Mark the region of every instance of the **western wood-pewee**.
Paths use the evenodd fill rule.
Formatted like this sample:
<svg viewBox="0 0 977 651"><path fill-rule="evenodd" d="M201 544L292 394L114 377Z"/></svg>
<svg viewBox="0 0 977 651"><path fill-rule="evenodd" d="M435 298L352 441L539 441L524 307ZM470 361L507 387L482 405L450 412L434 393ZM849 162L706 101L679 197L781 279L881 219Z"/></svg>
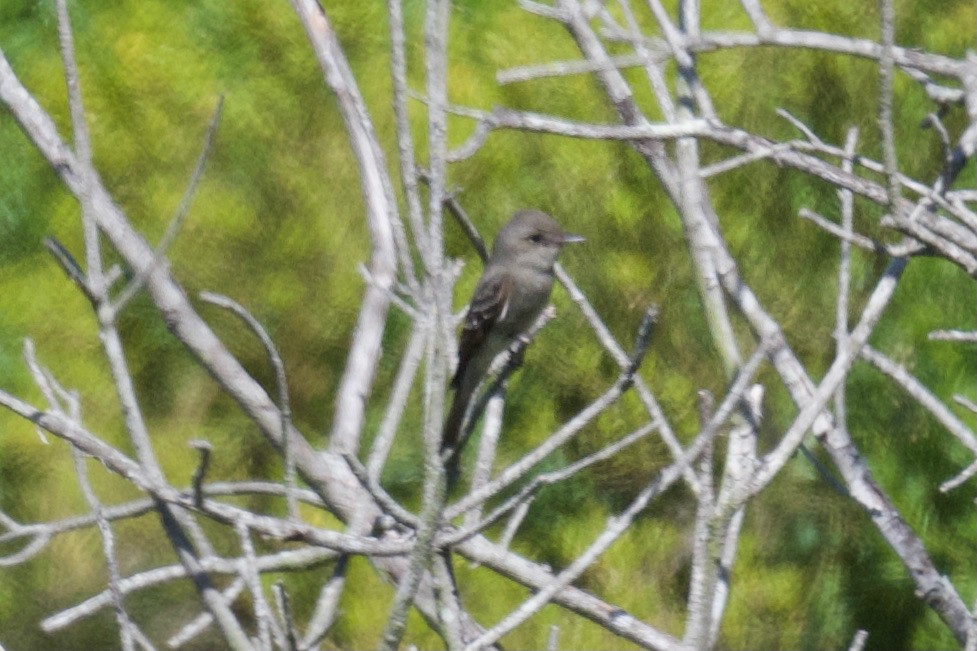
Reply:
<svg viewBox="0 0 977 651"><path fill-rule="evenodd" d="M552 217L538 210L519 210L498 233L483 273L476 287L466 315L458 351L458 365L450 386L456 391L442 434L442 450L458 445L464 420L473 395L495 358L531 327L548 303L554 279L554 266L563 245L583 241L583 237L566 233Z"/></svg>

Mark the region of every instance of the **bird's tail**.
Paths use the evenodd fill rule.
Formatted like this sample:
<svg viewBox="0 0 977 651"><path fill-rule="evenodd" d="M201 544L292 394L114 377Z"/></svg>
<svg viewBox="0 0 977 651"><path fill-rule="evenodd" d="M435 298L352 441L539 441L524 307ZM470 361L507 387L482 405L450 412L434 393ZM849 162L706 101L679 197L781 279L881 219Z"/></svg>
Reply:
<svg viewBox="0 0 977 651"><path fill-rule="evenodd" d="M472 383L466 375L455 389L452 403L443 427L441 441L440 450L444 463L448 491L450 492L456 484L460 474L460 457L464 442L465 418L469 409L469 405L477 387L478 381Z"/></svg>
<svg viewBox="0 0 977 651"><path fill-rule="evenodd" d="M471 392L462 391L463 387L459 387L455 393L453 401L443 427L441 441L441 452L443 453L446 449L457 447L461 438L465 414L467 410Z"/></svg>

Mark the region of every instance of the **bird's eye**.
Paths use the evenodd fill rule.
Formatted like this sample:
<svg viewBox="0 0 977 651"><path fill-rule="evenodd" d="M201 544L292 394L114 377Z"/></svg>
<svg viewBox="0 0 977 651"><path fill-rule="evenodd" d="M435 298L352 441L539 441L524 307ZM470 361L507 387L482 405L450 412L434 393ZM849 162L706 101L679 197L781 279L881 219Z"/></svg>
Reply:
<svg viewBox="0 0 977 651"><path fill-rule="evenodd" d="M543 239L542 235L538 233L537 233L530 236L529 240L535 244L539 244L542 243Z"/></svg>

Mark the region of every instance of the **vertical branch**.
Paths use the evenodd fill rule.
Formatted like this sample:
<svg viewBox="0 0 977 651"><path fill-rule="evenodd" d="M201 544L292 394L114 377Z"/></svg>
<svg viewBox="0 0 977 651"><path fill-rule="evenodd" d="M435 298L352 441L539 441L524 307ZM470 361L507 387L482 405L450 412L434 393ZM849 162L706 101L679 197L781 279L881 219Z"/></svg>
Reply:
<svg viewBox="0 0 977 651"><path fill-rule="evenodd" d="M643 60L646 75L666 122L673 123L677 120L675 104L670 94L660 65L654 61L630 5L629 0L619 0L619 5L625 18L635 52Z"/></svg>
<svg viewBox="0 0 977 651"><path fill-rule="evenodd" d="M415 242L423 260L427 263L431 255L424 229L422 208L418 183L418 176L414 154L414 147L408 108L408 77L405 42L406 37L403 13L403 0L388 0L389 26L391 45L391 72L393 91L393 106L397 132L397 138L402 185L407 202L408 214Z"/></svg>
<svg viewBox="0 0 977 651"><path fill-rule="evenodd" d="M741 0L741 4L744 10L747 14L755 29L759 35L764 35L773 28L769 21L760 4L759 0Z"/></svg>
<svg viewBox="0 0 977 651"><path fill-rule="evenodd" d="M695 57L685 46L686 39L698 38L700 31L700 14L698 0L682 0L679 4L679 28L677 29L672 23L667 12L659 0L648 0L649 7L659 24L661 31L675 58L681 82L677 80L677 85L684 85L690 103L689 108L694 104L700 114L708 118L715 118L715 111L710 97L703 87L696 71Z"/></svg>
<svg viewBox="0 0 977 651"><path fill-rule="evenodd" d="M334 93L359 167L361 186L372 243L372 251L368 267L372 282L367 286L351 342L344 372L336 395L334 416L330 432L330 449L338 454L357 452L365 416L366 402L371 392L390 303L389 293L394 285L398 255L406 276L410 268L409 255L405 245L397 246L395 232L401 229L395 197L375 130L345 55L322 7L314 0L291 0L292 6L302 23L324 75L326 84Z"/></svg>
<svg viewBox="0 0 977 651"><path fill-rule="evenodd" d="M435 333L433 355L428 358L434 372L428 376L432 385L427 389L431 398L425 420L425 438L429 443L429 463L438 456L439 444L430 445L439 439L443 420L445 382L450 361L447 356L454 347L454 326L451 291L453 279L444 264L443 236L443 216L446 181L447 151L447 52L450 0L428 0L424 28L428 107L429 194L428 219L428 278L432 311L435 316Z"/></svg>
<svg viewBox="0 0 977 651"><path fill-rule="evenodd" d="M101 297L104 288L98 228L91 208L91 193L92 155L90 137L85 117L78 69L76 60L73 34L66 0L56 0L56 6L59 40L64 70L74 142L75 155L85 171L82 183L81 201L83 234L86 256L86 275L84 283L91 297ZM134 647L133 625L124 607L122 591L119 586L121 577L115 555L114 534L89 480L86 463L80 452L72 447L72 455L79 484L96 520L101 537L109 578L109 586L119 630L121 644L124 651L131 651ZM76 396L70 400L72 422L80 422L80 407ZM97 302L93 302L97 310L100 306Z"/></svg>
<svg viewBox="0 0 977 651"><path fill-rule="evenodd" d="M284 624L286 637L285 643L282 647L284 651L299 651L297 633L295 629L290 598L281 581L277 581L273 586L276 607L280 617Z"/></svg>
<svg viewBox="0 0 977 651"><path fill-rule="evenodd" d="M893 0L879 0L880 4L882 45L879 67L880 88L878 121L882 136L883 153L888 193L888 210L893 217L899 217L899 201L901 194L898 178L898 163L895 146L893 112L893 92L895 13Z"/></svg>
<svg viewBox="0 0 977 651"><path fill-rule="evenodd" d="M435 535L441 520L446 488L438 452L439 442L429 434L426 438L425 470L421 514L421 523L418 527L414 544L408 557L408 566L401 576L381 639L379 650L384 651L395 651L399 646L406 626L407 614L421 581L422 576L430 565ZM436 365L429 362L426 371L425 384L425 404L429 405L434 399L433 394L442 392L431 379L436 373ZM430 329L427 338L427 357L430 361L435 356L438 334Z"/></svg>
<svg viewBox="0 0 977 651"><path fill-rule="evenodd" d="M241 568L240 574L245 581L252 596L253 610L258 630L258 639L262 649L271 650L271 635L273 620L271 610L264 594L259 572L253 543L250 532L243 520L236 520L234 528L239 538L242 553L239 561ZM276 640L280 647L284 647L284 633L276 628Z"/></svg>
<svg viewBox="0 0 977 651"><path fill-rule="evenodd" d="M92 213L91 198L92 151L90 137L83 106L79 73L76 61L73 34L66 0L56 0L59 40L64 70L74 142L74 151L84 171L81 198L83 230L86 256L86 283L94 293L99 294L104 283L101 259L98 228Z"/></svg>
<svg viewBox="0 0 977 651"><path fill-rule="evenodd" d="M505 402L505 384L500 384L498 388L490 397L486 405L476 459L469 484L470 492L474 492L482 488L489 480L496 454L497 446L501 432L503 413ZM481 517L482 508L483 504L479 503L464 515L464 527L474 526Z"/></svg>
<svg viewBox="0 0 977 651"><path fill-rule="evenodd" d="M103 553L105 557L109 576L108 585L119 631L121 644L124 651L130 651L134 650L133 624L125 608L123 600L123 594L119 586L121 577L115 555L115 539L110 523L105 516L103 507L90 483L85 459L81 452L72 447L72 455L79 484L93 514L102 540Z"/></svg>
<svg viewBox="0 0 977 651"><path fill-rule="evenodd" d="M843 236L840 240L840 255L838 275L838 293L836 307L836 320L835 333L836 345L839 349L844 346L848 335L848 320L851 255L851 242ZM838 190L841 207L841 219L843 232L849 234L853 233L853 195L851 190ZM842 170L851 173L859 133L857 128L852 127L847 133L844 147L846 157L842 162ZM836 391L834 398L835 426L841 428L847 428L847 422L845 398L845 386L843 382Z"/></svg>
<svg viewBox="0 0 977 651"><path fill-rule="evenodd" d="M120 586L121 576L115 553L115 537L103 507L90 482L85 458L81 451L72 446L72 456L79 485L93 515L102 540L103 553L105 557L108 576L108 586L119 630L121 644L124 651L132 651L134 647L135 627L124 607L122 590ZM68 403L69 417L72 423L81 426L81 414L80 403L77 394L63 391L52 381L52 388L58 389ZM29 358L33 358L33 345L25 345L25 352ZM57 408L56 403L50 406Z"/></svg>
<svg viewBox="0 0 977 651"><path fill-rule="evenodd" d="M977 596L975 594L974 603L971 609L971 618L966 632L965 651L977 651ZM969 116L972 123L975 117L976 107L974 94L975 88L973 74L968 79L964 79L964 83L966 91L965 96ZM977 373L977 364L975 364L975 373ZM977 20L977 12L975 12L975 20ZM975 499L975 506L977 506L977 499ZM945 186L945 190L950 189ZM969 59L973 62L973 58Z"/></svg>
<svg viewBox="0 0 977 651"><path fill-rule="evenodd" d="M426 354L427 361L424 386L424 421L425 467L420 524L406 570L400 580L381 641L381 649L392 651L398 647L406 624L406 615L423 576L431 564L435 534L440 526L446 494L443 466L440 456L440 432L443 415L444 391L448 365L447 351L452 347L448 343L453 337L453 323L451 306L451 279L444 266L442 213L445 192L447 99L447 82L446 78L449 0L428 0L424 27L428 106L429 196L429 221L427 227L427 292L425 297L434 315L434 327L428 331ZM450 646L453 635L448 634L446 640ZM440 590L444 594L446 586L439 584Z"/></svg>
<svg viewBox="0 0 977 651"><path fill-rule="evenodd" d="M447 86L446 82L448 22L450 4L449 0L428 0L425 21L426 68L427 78L429 170L428 244L430 248L429 273L440 270L443 264L443 233L442 220L445 186L447 143L446 137L447 115Z"/></svg>
<svg viewBox="0 0 977 651"><path fill-rule="evenodd" d="M686 628L683 642L694 648L704 648L705 632L709 629L707 616L711 610L710 597L709 564L713 559L710 531L715 505L715 493L713 483L712 453L713 445L706 446L698 470L700 489L696 495L696 508L692 547L692 557L687 604ZM702 389L699 393L699 427L701 432L711 419L714 407L714 399L711 393Z"/></svg>
<svg viewBox="0 0 977 651"><path fill-rule="evenodd" d="M699 160L698 143L695 138L682 138L676 142L676 160L680 181L680 208L685 236L696 267L698 288L705 310L711 334L721 356L727 378L731 378L742 363L722 289L717 277L716 256L705 235L706 222L711 219L705 207L710 204L705 185L699 175ZM691 107L697 103L692 91L693 87L700 86L692 57L686 53L688 61L681 75L676 78L677 101L677 116L679 121L688 121L695 118ZM695 38L699 32L699 9L697 0L682 0L679 4L680 27L687 38ZM663 31L668 33L666 16L660 18ZM679 47L674 38L669 40L673 50L678 51ZM656 0L651 3L660 7Z"/></svg>
<svg viewBox="0 0 977 651"><path fill-rule="evenodd" d="M454 578L454 572L451 564L452 554L450 549L444 549L433 555L431 575L433 577L438 608L438 614L442 637L446 643L447 651L460 651L464 646L461 624L461 606Z"/></svg>
<svg viewBox="0 0 977 651"><path fill-rule="evenodd" d="M366 464L369 478L378 484L399 425L424 353L424 344L431 325L429 318L419 321L414 321L411 333L404 350L386 409Z"/></svg>
<svg viewBox="0 0 977 651"><path fill-rule="evenodd" d="M729 497L735 489L747 479L756 461L756 446L761 415L762 385L755 384L745 391L734 419L737 423L730 432L718 513L711 524L712 562L711 572L708 578L711 584L706 592L709 597L708 627L700 633L699 642L707 648L714 647L731 588L731 575L745 513L745 504L728 510Z"/></svg>

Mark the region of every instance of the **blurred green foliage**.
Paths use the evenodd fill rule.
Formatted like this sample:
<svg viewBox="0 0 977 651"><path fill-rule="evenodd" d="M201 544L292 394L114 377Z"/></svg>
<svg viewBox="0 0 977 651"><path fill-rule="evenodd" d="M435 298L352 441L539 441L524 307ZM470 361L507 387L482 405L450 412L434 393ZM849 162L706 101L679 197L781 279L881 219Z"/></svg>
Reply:
<svg viewBox="0 0 977 651"><path fill-rule="evenodd" d="M357 171L337 112L297 21L285 3L149 0L71 2L86 107L100 174L136 227L154 243L180 200L218 96L227 98L215 147L183 232L170 252L174 271L191 294L206 289L230 295L250 308L268 329L286 360L296 423L321 445L363 285L355 264L369 256ZM699 303L680 224L647 166L628 146L500 131L473 158L452 167L449 180L485 235L491 236L514 208L532 205L551 212L589 243L566 253L565 263L621 342L628 343L647 304L660 303L662 316L643 373L684 439L696 432L695 390L723 391L724 381ZM748 510L720 644L729 648L840 648L859 627L869 630L869 649L936 648L955 644L944 625L913 596L913 584L864 513L830 491L805 461L796 460ZM79 209L5 111L0 114L0 387L39 403L20 354L26 336L63 384L81 390L86 424L124 450L129 450L91 313L40 244L51 233L80 255ZM838 202L832 189L797 173L757 163L709 181L724 232L749 281L807 366L820 373L831 361L837 242L795 216L801 206L836 215ZM968 454L876 371L859 365L848 384L850 428L881 484L969 603L974 592L974 513L968 487L943 496L936 486L968 461ZM701 73L723 120L779 139L795 135L774 109L786 108L830 142L841 142L849 126L861 128L860 152L878 159L875 70L871 63L814 52L753 48L701 55ZM279 461L248 421L173 339L148 300L140 297L124 314L122 327L138 389L164 469L177 485L187 482L197 459L185 442L204 437L216 447L211 478L280 477ZM525 14L512 3L456 2L452 12L449 78L451 102L488 109L498 104L590 121L614 121L614 114L591 77L577 76L497 87L494 72L511 66L579 57L572 41L556 24ZM559 315L533 346L511 386L502 461L513 459L608 386L617 370L561 290L554 292ZM682 633L693 515L687 493L677 490L659 500L579 583L672 634ZM105 580L98 537L88 530L64 536L27 565L4 569L0 589L0 637L8 649L103 648L116 644L109 612L50 637L38 630L37 621L100 590ZM915 260L871 343L907 365L941 397L975 393L972 349L925 339L930 329L974 327L975 300L970 278L944 262ZM559 568L569 562L669 457L662 444L649 440L567 484L541 492L514 547L529 557ZM28 424L0 412L0 509L23 522L67 516L84 508L64 445L41 443ZM0 45L19 75L70 138L52 2L5 0L0 6ZM384 3L326 2L391 162L395 160ZM921 7L900 1L897 41L958 57L973 44L972 2L944 0ZM375 645L392 594L363 559L354 559L339 621L328 639L338 649ZM879 20L871 2L776 0L764 3L776 23L874 38ZM900 164L908 173L930 180L940 163L939 139L917 124L932 107L919 88L900 75L896 85ZM559 624L563 648L629 647L594 625L552 606L503 641L513 648L542 647L550 624ZM196 612L196 599L185 584L127 598L127 605L151 635L162 636ZM526 592L483 571L458 564L464 601L483 623L491 624L526 597ZM383 481L405 503L415 503L419 492L418 395L414 397ZM118 527L124 573L172 560L153 516ZM642 422L642 410L628 395L548 464L577 458ZM258 343L233 317L203 305L202 313L253 374L270 388L274 381ZM367 433L373 434L410 324L395 314L388 329ZM769 373L763 445L775 441L796 412ZM423 86L422 1L407 0L412 84ZM468 262L457 289L459 307L478 277L479 263L449 221L447 252ZM747 28L736 3L703 0L705 29ZM884 261L855 253L853 287L856 308L874 284ZM318 576L285 576L300 617L314 604ZM95 472L96 489L109 503L136 496L130 486L103 472ZM856 201L856 228L877 237L879 208ZM414 615L408 641L427 648L440 643ZM651 117L658 114L638 71L626 73ZM472 122L453 116L449 125L453 145L472 133ZM423 137L423 107L414 103L412 119ZM730 154L704 144L705 162ZM331 516L308 510L309 521L329 525ZM232 554L235 542L214 532L219 545ZM946 124L958 131L963 118L951 112ZM208 636L195 649L218 643Z"/></svg>

